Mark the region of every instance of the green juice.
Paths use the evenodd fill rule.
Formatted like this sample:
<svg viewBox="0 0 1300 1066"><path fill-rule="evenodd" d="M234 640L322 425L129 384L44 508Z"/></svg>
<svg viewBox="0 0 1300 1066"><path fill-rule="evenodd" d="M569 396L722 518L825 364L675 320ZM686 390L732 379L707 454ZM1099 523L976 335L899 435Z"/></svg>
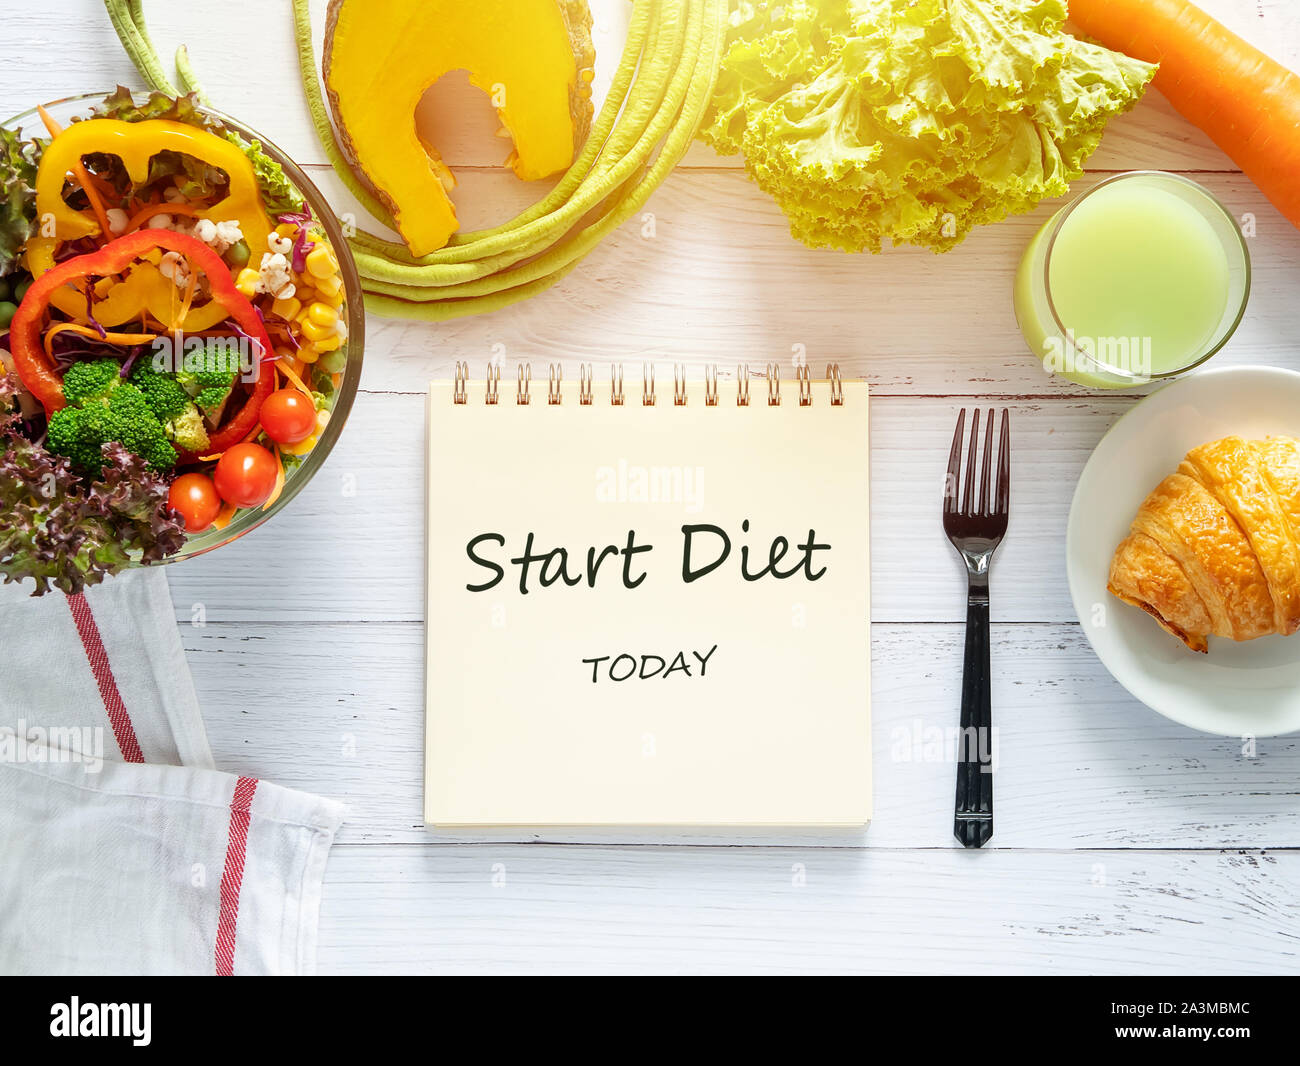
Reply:
<svg viewBox="0 0 1300 1066"><path fill-rule="evenodd" d="M1235 327L1248 289L1249 265L1236 223L1205 189L1183 178L1155 172L1138 172L1101 183L1049 220L1033 238L1021 262L1015 285L1015 313L1026 340L1047 368L1083 385L1102 388L1130 387L1183 370L1214 353Z"/></svg>

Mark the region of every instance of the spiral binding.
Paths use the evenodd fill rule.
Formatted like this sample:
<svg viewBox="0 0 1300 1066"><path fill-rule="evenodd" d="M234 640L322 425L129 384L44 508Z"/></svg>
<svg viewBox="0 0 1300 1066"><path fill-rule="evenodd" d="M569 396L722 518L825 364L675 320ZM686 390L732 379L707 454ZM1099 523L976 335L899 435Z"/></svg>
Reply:
<svg viewBox="0 0 1300 1066"><path fill-rule="evenodd" d="M593 406L595 393L593 364L583 362L579 367L578 402L580 406ZM560 406L563 402L563 369L560 363L549 363L548 367L547 406ZM813 380L806 364L795 367L795 379L798 389L798 407L814 406ZM780 368L778 363L767 363L763 375L767 384L767 406L780 406L782 402ZM838 363L828 363L824 380L829 386L829 402L831 406L844 406L844 391ZM466 362L458 361L455 365L452 400L456 404L468 404L469 368ZM719 405L719 375L717 364L708 364L704 369L704 406L715 407ZM527 361L517 366L516 405L528 405L531 400L532 366ZM686 406L689 398L687 369L679 362L673 369L673 406ZM617 363L610 366L610 406L625 406L623 363ZM749 364L741 362L737 366L736 406L749 407L751 401ZM484 404L491 405L499 404L501 369L499 365L490 365L485 378ZM643 364L642 406L656 405L655 366L651 361Z"/></svg>

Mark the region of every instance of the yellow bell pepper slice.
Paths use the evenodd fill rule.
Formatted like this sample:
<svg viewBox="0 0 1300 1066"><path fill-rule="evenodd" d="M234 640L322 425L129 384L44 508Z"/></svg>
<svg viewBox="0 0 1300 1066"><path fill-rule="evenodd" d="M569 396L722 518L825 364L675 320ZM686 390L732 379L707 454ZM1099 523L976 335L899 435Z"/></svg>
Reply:
<svg viewBox="0 0 1300 1066"><path fill-rule="evenodd" d="M213 221L237 220L252 255L260 255L273 228L265 210L252 163L238 145L205 130L163 118L133 122L102 118L73 123L53 138L43 152L36 180L36 203L39 231L26 244L27 267L35 278L54 266L55 249L62 242L102 234L99 222L68 207L61 195L66 176L86 154L106 153L120 158L133 184L144 184L152 157L167 150L185 154L223 170L229 178L229 194L218 203L195 214ZM165 323L173 284L150 265L142 263L95 308L96 319L107 327L136 317L144 306ZM190 332L213 327L225 317L220 307L211 304L191 309L181 326ZM85 313L85 295L66 288L53 296L50 303L71 316ZM159 204L158 213L167 213L166 204Z"/></svg>

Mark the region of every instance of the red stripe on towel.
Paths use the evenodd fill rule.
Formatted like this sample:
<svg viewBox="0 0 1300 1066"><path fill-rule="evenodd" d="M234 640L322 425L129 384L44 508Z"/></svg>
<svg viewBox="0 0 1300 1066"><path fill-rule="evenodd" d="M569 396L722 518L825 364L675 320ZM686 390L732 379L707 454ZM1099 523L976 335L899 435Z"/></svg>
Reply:
<svg viewBox="0 0 1300 1066"><path fill-rule="evenodd" d="M215 947L216 975L221 976L233 975L234 952L240 892L244 868L251 805L258 783L257 778L239 777L232 797L228 846L220 889L220 908Z"/></svg>
<svg viewBox="0 0 1300 1066"><path fill-rule="evenodd" d="M77 593L66 598L121 753L125 762L144 763L144 758L131 719L122 699L105 650L100 632L90 607L83 594Z"/></svg>

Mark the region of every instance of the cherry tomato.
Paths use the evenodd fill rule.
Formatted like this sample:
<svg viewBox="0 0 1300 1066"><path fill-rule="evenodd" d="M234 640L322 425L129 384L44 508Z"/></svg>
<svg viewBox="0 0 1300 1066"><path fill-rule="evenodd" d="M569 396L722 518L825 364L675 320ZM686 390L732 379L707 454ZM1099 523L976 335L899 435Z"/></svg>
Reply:
<svg viewBox="0 0 1300 1066"><path fill-rule="evenodd" d="M168 500L169 506L180 513L184 520L186 531L190 533L198 533L208 528L219 514L223 505L222 500L211 478L201 473L186 473L176 478L170 486Z"/></svg>
<svg viewBox="0 0 1300 1066"><path fill-rule="evenodd" d="M266 448L254 443L242 443L229 448L218 461L213 473L213 480L217 490L224 500L239 507L255 507L264 503L274 489L278 471L276 459Z"/></svg>
<svg viewBox="0 0 1300 1066"><path fill-rule="evenodd" d="M316 429L317 412L311 399L296 388L282 388L267 397L260 410L260 419L263 429L269 438L279 444L295 444L309 437Z"/></svg>

